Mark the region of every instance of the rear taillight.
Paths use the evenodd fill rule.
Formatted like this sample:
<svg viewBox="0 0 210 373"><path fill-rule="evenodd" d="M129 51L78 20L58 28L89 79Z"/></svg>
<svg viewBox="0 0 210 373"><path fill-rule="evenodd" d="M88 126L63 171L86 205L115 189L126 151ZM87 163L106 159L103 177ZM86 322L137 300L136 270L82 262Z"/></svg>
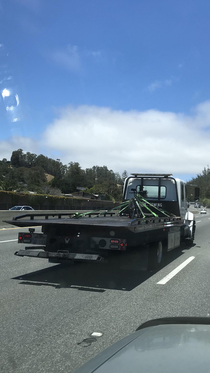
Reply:
<svg viewBox="0 0 210 373"><path fill-rule="evenodd" d="M111 239L110 242L110 248L113 249L122 250L126 250L127 244L125 239Z"/></svg>
<svg viewBox="0 0 210 373"><path fill-rule="evenodd" d="M119 244L120 242L120 240L116 239L111 239L110 242L112 244Z"/></svg>
<svg viewBox="0 0 210 373"><path fill-rule="evenodd" d="M33 234L27 233L21 233L23 232L19 233L18 238L18 243L31 243L32 235Z"/></svg>

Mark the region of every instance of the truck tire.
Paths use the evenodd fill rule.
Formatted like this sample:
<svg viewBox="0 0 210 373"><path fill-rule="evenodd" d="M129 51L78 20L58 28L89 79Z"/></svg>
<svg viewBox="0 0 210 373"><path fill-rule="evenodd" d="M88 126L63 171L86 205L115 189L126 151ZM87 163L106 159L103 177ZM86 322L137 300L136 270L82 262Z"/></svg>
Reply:
<svg viewBox="0 0 210 373"><path fill-rule="evenodd" d="M157 242L151 243L149 249L148 267L148 269L153 270L157 269L161 266L163 258L163 245L161 241L159 241Z"/></svg>
<svg viewBox="0 0 210 373"><path fill-rule="evenodd" d="M194 241L195 236L195 232L196 226L195 221L193 221L193 225L191 237L189 238L185 238L184 242L189 246L192 246Z"/></svg>
<svg viewBox="0 0 210 373"><path fill-rule="evenodd" d="M194 220L193 223L192 235L191 240L193 244L193 242L195 237L195 233L196 225Z"/></svg>

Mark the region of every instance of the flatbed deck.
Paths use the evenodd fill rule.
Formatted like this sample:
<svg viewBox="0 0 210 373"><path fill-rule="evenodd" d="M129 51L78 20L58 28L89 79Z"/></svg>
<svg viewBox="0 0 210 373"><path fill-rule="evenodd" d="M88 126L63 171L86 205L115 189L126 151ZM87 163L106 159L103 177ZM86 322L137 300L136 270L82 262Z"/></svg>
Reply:
<svg viewBox="0 0 210 373"><path fill-rule="evenodd" d="M94 214L90 214L90 215L77 218L72 218L70 214L32 214L26 214L14 217L12 220L5 222L19 227L23 227L53 225L92 226L105 227L115 227L122 228L134 226L146 226L163 225L167 225L171 224L178 225L182 224L182 221L180 217L159 217L137 218L131 219L127 216L121 216L113 214L104 216L105 215Z"/></svg>

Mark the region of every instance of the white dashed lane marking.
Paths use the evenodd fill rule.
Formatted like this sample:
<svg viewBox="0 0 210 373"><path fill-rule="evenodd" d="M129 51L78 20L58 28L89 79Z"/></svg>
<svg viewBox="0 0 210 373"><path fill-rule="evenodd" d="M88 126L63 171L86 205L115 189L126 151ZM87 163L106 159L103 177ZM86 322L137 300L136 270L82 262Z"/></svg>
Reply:
<svg viewBox="0 0 210 373"><path fill-rule="evenodd" d="M0 243L14 242L19 240L15 239L11 239L13 240L8 240L0 241Z"/></svg>
<svg viewBox="0 0 210 373"><path fill-rule="evenodd" d="M185 267L194 259L196 258L193 256L191 256L171 272L161 280L158 282L157 283L157 284L164 285L177 274Z"/></svg>

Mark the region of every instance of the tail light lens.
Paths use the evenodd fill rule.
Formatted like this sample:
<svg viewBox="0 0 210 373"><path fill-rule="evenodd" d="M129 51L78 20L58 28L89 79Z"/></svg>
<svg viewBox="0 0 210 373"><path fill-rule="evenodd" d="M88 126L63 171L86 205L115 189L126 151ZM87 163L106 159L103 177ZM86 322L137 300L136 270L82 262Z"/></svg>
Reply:
<svg viewBox="0 0 210 373"><path fill-rule="evenodd" d="M19 233L18 238L18 243L31 243L32 235L31 233Z"/></svg>
<svg viewBox="0 0 210 373"><path fill-rule="evenodd" d="M127 239L111 239L110 242L110 247L111 249L122 250L126 250L127 245L126 240Z"/></svg>

